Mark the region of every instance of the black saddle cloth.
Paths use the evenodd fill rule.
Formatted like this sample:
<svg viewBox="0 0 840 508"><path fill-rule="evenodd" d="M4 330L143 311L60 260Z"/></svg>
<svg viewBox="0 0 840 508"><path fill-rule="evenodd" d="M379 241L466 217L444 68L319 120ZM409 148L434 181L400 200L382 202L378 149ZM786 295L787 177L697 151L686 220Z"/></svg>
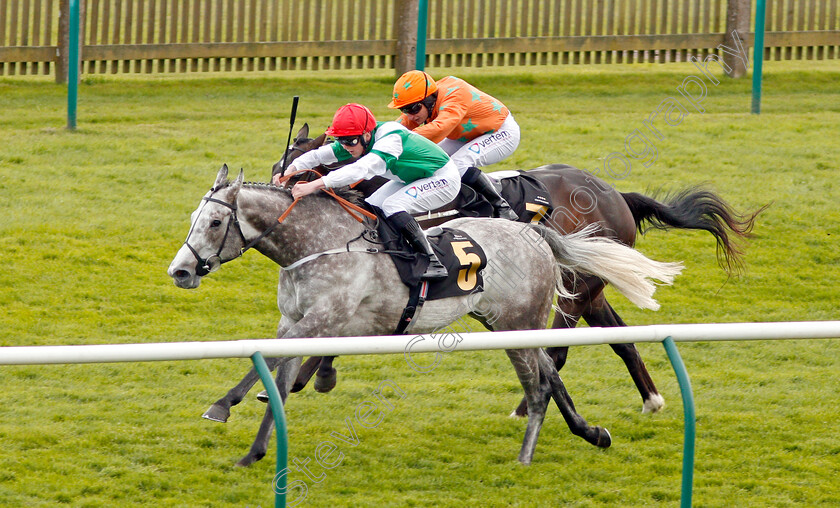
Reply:
<svg viewBox="0 0 840 508"><path fill-rule="evenodd" d="M432 247L441 262L448 269L448 277L441 281L430 282L426 300L432 300L455 296L459 296L483 290L483 278L481 272L487 265L487 258L482 248L463 231L450 228L435 228L428 237ZM380 240L391 257L404 284L411 288L418 285L429 263L429 259L415 251L406 241L383 217L380 210L375 210L379 218L377 231Z"/></svg>
<svg viewBox="0 0 840 508"><path fill-rule="evenodd" d="M553 207L548 190L540 181L523 171L518 171L519 176L504 178L497 182L491 178L502 195L519 217L518 222L532 223L537 214L541 214L541 216L550 217ZM455 206L459 213L458 217L492 217L493 209L488 200L467 185L462 185L459 195L456 199Z"/></svg>
<svg viewBox="0 0 840 508"><path fill-rule="evenodd" d="M429 283L429 293L426 300L430 300L461 295L483 290L483 281L481 271L487 264L486 256L480 246L463 231L443 227L428 236L432 247L450 274L446 280ZM541 221L543 217L550 217L553 208L548 190L540 181L523 171L518 171L519 175L502 179L496 183L497 188L519 217L518 221L526 223ZM394 261L403 283L412 288L419 284L422 276L429 264L429 260L415 251L384 219L381 210L373 209L379 218L377 231L381 242ZM459 195L454 202L458 213L449 218L466 217L492 217L493 208L489 201L467 185L462 185Z"/></svg>

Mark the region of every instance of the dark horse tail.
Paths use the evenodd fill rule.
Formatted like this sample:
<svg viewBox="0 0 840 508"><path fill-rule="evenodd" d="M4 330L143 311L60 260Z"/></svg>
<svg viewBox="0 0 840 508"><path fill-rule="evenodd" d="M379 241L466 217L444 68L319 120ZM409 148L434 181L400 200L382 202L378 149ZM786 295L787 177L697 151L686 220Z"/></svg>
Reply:
<svg viewBox="0 0 840 508"><path fill-rule="evenodd" d="M638 230L643 234L645 221L652 227L665 230L673 228L706 230L715 237L717 244L717 255L720 266L729 273L739 273L743 271L743 248L739 240L748 238L754 225L756 218L769 204L750 214L739 214L724 200L709 190L693 187L672 195L667 196L663 199L664 203L653 198L637 193L621 193L631 211Z"/></svg>

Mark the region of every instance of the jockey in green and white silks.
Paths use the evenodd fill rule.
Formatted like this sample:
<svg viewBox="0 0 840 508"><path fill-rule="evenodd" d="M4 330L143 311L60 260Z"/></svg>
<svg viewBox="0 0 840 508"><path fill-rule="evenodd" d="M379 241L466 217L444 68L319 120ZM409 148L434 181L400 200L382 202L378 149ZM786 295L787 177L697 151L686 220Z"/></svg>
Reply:
<svg viewBox="0 0 840 508"><path fill-rule="evenodd" d="M397 122L376 122L371 112L361 104L348 104L338 110L326 134L336 136L336 141L300 156L289 166L289 170L308 169L341 161L357 160L312 182L298 182L292 190L293 197L299 198L323 188L341 187L378 176L391 180L366 199L368 203L381 209L389 222L404 235L417 251L430 257L430 265L423 277L429 280L444 279L448 273L436 256L421 229L411 214L428 212L446 205L456 198L460 190L461 180L456 166L441 148L421 135L411 132Z"/></svg>
<svg viewBox="0 0 840 508"><path fill-rule="evenodd" d="M401 210L413 214L436 209L449 203L456 197L460 188L460 177L454 164L440 147L422 136L411 132L397 122L377 122L372 132L372 141L365 144L363 155L355 162L324 175L323 180L327 188L341 187L377 176L391 180L366 199L368 203L381 209L388 218ZM295 167L312 167L350 160L354 158L339 141L330 144L302 155L293 162Z"/></svg>

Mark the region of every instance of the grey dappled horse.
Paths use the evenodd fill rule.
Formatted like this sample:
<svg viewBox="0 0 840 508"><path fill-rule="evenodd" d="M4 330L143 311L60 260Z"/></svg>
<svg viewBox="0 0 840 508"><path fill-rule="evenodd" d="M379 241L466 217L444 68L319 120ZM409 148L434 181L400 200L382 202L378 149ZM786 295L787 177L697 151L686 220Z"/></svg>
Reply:
<svg viewBox="0 0 840 508"><path fill-rule="evenodd" d="M566 298L572 297L563 287L562 277L588 273L605 279L641 308L656 308L652 278L669 284L683 267L678 263L658 263L610 239L586 236L590 231L564 237L545 228L497 219L452 220L447 226L463 230L483 248L490 265L509 268L484 272L484 292L427 302L415 320L413 333L433 333L468 313L493 330L545 329L555 293ZM188 236L167 270L177 286L190 289L198 287L202 277L252 247L285 268L310 255L343 248L355 238L361 247L378 247L361 236L369 226L354 219L324 192L302 198L281 224L277 218L294 203L288 190L265 184L244 184L242 171L234 182L228 181L228 168L224 166L192 217ZM344 252L316 257L291 269L281 269L277 304L282 315L276 337L297 337L386 335L392 333L409 296L389 256L364 252ZM599 447L610 446L610 434L602 427L590 426L577 412L549 356L541 349L512 349L506 351L522 384L530 409L519 461L530 464L549 400L553 398L572 432ZM259 377L253 370L204 414L207 418L223 422L230 416L230 407L240 402ZM269 368L278 368L276 382L284 402L298 373L302 358L268 358ZM264 457L274 422L269 405L252 448L237 464L248 465ZM505 269L516 270L516 287L502 281L512 279ZM517 264L510 268L507 259Z"/></svg>
<svg viewBox="0 0 840 508"><path fill-rule="evenodd" d="M709 232L717 242L719 264L730 274L741 272L743 251L738 241L748 238L758 215L766 206L747 214L738 213L722 198L713 192L698 186L690 187L669 196L662 202L639 193L622 193L603 180L585 171L563 164L551 164L528 170L527 174L541 182L549 193L555 212L544 219L547 226L562 234L578 231L592 224L599 225L593 235L609 237L632 248L638 234L644 233L646 226L657 229L692 229ZM575 298L558 298L557 305L562 312L555 313L552 328L574 328L582 317L590 327L627 326L604 295L605 281L598 277L585 275L567 281L566 288L575 294ZM615 353L623 360L643 400L642 412L656 412L665 404L634 344L609 344ZM293 391L302 389L317 369L315 387L316 391L329 391L336 383L336 373L332 365L333 357L312 357L304 363ZM301 154L325 144L329 139L323 134L313 139L309 138L309 126L304 124L280 161L272 167L272 176ZM546 349L559 371L566 362L569 347L555 347ZM375 191L385 179L373 179L359 183L355 188L367 195ZM424 229L445 222L449 217L433 219L417 216ZM513 415L524 416L528 410L524 398ZM325 173L343 165L339 163L318 169ZM313 179L312 173L306 173L297 178Z"/></svg>

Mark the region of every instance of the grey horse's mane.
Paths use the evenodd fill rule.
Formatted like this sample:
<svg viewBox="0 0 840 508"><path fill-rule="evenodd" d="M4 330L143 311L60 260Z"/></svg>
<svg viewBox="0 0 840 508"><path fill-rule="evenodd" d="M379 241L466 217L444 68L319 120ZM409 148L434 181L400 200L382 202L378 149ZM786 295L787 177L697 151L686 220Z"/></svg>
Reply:
<svg viewBox="0 0 840 508"><path fill-rule="evenodd" d="M364 194L347 186L333 189L337 195L358 206L364 206ZM285 187L280 187L268 182L244 182L243 185L253 189L258 189L273 192L281 192L286 194L290 194L291 190ZM216 190L220 190L230 185L231 181L228 181ZM332 199L319 193L314 196Z"/></svg>

